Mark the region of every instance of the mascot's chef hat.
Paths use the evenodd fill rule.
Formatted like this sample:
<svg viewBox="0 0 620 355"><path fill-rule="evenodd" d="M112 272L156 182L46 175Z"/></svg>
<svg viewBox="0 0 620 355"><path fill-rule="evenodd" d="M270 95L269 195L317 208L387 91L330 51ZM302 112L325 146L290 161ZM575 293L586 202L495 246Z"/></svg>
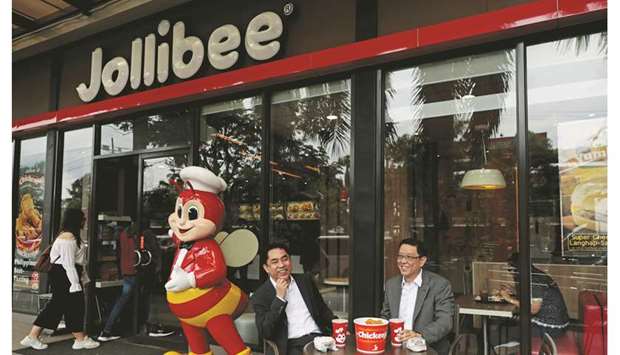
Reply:
<svg viewBox="0 0 620 355"><path fill-rule="evenodd" d="M218 230L223 225L225 210L224 205L217 194L223 191L227 188L226 182L209 170L205 168L195 166L191 166L181 170L180 177L190 186L180 193L180 197L183 201L198 198L204 207L204 218L210 220L216 224Z"/></svg>
<svg viewBox="0 0 620 355"><path fill-rule="evenodd" d="M180 175L182 180L191 184L193 190L198 191L214 193L216 194L226 190L227 186L226 182L209 170L205 168L194 166L190 166L181 170Z"/></svg>

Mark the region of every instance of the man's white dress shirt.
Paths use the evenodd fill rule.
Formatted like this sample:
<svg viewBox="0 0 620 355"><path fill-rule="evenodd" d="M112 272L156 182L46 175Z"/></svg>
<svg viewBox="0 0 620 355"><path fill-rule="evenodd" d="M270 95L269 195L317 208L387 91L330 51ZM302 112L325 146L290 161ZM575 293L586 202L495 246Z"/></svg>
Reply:
<svg viewBox="0 0 620 355"><path fill-rule="evenodd" d="M400 304L399 309L399 318L405 321L404 329L413 330L413 316L417 297L417 293L418 289L422 286L422 269L413 282L406 282L403 276L401 287L402 287L401 294Z"/></svg>
<svg viewBox="0 0 620 355"><path fill-rule="evenodd" d="M284 301L288 302L285 309L288 321L288 338L291 339L297 338L312 333L320 333L320 329L312 317L297 285L293 277L291 275L291 281L287 290ZM276 284L274 280L270 278L272 284L276 289Z"/></svg>

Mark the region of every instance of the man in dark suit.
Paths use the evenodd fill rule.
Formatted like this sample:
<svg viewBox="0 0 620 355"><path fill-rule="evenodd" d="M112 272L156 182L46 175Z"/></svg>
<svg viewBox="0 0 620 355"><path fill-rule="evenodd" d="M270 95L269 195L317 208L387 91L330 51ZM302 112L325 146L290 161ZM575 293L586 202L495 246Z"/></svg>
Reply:
<svg viewBox="0 0 620 355"><path fill-rule="evenodd" d="M434 349L441 355L447 355L450 344L446 336L451 332L453 326L454 304L454 296L449 281L441 276L423 269L427 259L427 253L422 243L412 238L408 238L401 241L397 257L397 263L400 274L387 280L385 284L385 293L381 316L386 319L399 318L405 321L404 329L400 337L402 341L418 336L422 336L430 347Z"/></svg>
<svg viewBox="0 0 620 355"><path fill-rule="evenodd" d="M301 354L305 344L322 334L331 334L331 320L336 318L332 312L327 306L312 279L309 275L299 274L292 275L292 264L287 246L281 243L272 243L266 249L266 261L263 267L269 278L252 296L251 300L256 316L256 323L260 336L275 343L280 354L296 355ZM272 354L271 349L265 349L266 354Z"/></svg>

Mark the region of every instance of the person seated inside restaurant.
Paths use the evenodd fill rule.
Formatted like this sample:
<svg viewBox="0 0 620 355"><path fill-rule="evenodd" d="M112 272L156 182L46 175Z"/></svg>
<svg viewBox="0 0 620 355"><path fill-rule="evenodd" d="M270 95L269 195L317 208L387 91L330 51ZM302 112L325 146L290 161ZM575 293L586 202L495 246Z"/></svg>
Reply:
<svg viewBox="0 0 620 355"><path fill-rule="evenodd" d="M415 337L423 337L428 345L442 355L449 354L450 343L447 337L453 328L454 304L454 296L450 282L438 274L423 269L428 259L427 251L422 242L412 238L408 238L401 241L398 249L397 262L400 274L391 278L386 281L383 306L380 314L384 319L397 318L405 321L404 329L400 335L400 339L404 342Z"/></svg>
<svg viewBox="0 0 620 355"><path fill-rule="evenodd" d="M566 304L557 283L547 274L533 265L531 265L531 314L532 336L543 337L545 332L555 339L564 334L569 324L569 318ZM506 301L518 307L521 305L516 295L515 289L503 284L497 295ZM519 253L513 253L509 259L508 262L515 279L515 284L518 285L519 271ZM518 340L518 335L510 337Z"/></svg>
<svg viewBox="0 0 620 355"><path fill-rule="evenodd" d="M277 346L279 353L291 355L302 354L303 347L317 336L331 333L331 320L336 318L332 312L325 303L310 275L302 274L292 275L292 262L290 258L288 247L282 243L271 243L265 250L266 254L265 263L263 267L269 278L264 284L260 286L252 296L251 300L256 316L256 325L260 336L265 339L273 341ZM273 354L272 349L265 348L265 354Z"/></svg>

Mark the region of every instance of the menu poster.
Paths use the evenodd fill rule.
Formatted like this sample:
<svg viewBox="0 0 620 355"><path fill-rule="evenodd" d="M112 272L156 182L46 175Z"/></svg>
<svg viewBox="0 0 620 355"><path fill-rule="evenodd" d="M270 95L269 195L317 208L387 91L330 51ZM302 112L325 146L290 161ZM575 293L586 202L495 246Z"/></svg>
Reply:
<svg viewBox="0 0 620 355"><path fill-rule="evenodd" d="M20 167L20 174L18 182L18 214L15 220L15 258L13 262L13 285L14 289L39 291L39 274L33 270L38 254L39 256L43 227L43 206L45 159L43 153L41 157L34 162Z"/></svg>
<svg viewBox="0 0 620 355"><path fill-rule="evenodd" d="M280 202L270 203L270 215L273 220L283 220L285 219L290 221L313 220L318 220L319 218L318 206L316 202L310 201L294 201L284 203ZM260 204L245 204L241 203L239 209L239 218L249 221L256 221L260 219Z"/></svg>
<svg viewBox="0 0 620 355"><path fill-rule="evenodd" d="M297 201L293 202L287 202L287 220L319 220L319 214L318 209L316 205L313 201Z"/></svg>
<svg viewBox="0 0 620 355"><path fill-rule="evenodd" d="M560 195L562 234L562 248L563 256L586 257L606 255L607 251L607 128L606 119L593 119L558 124L558 155L560 182Z"/></svg>

